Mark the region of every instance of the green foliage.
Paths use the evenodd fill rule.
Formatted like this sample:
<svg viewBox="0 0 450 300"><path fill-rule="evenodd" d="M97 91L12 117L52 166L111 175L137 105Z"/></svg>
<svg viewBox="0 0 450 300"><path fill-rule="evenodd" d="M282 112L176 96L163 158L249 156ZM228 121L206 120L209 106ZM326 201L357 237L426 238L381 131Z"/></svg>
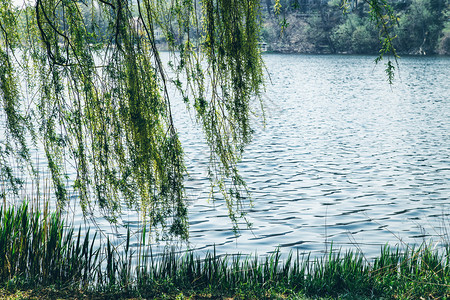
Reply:
<svg viewBox="0 0 450 300"><path fill-rule="evenodd" d="M334 46L334 49L338 52L345 52L361 54L373 53L377 51L379 47L379 41L377 37L377 30L370 21L368 17L361 18L355 14L347 14L344 23L337 26L334 30L331 36L331 40Z"/></svg>
<svg viewBox="0 0 450 300"><path fill-rule="evenodd" d="M444 2L439 0L413 0L409 6L399 18L398 39L399 47L400 47L409 53L418 54L432 54L436 52L440 34L443 28L443 14Z"/></svg>
<svg viewBox="0 0 450 300"><path fill-rule="evenodd" d="M168 88L172 82L181 92L189 111L194 111L204 130L211 154L210 174L212 186L217 186L223 192L232 220L242 213L242 201L246 196L245 184L238 174L236 166L244 147L250 140L252 130L249 123L250 101L259 95L262 84L262 62L258 47L260 23L259 2L222 0L200 2L149 0L138 1L137 7L127 0L95 0L83 2L73 1L39 0L32 6L16 9L10 0L2 0L0 4L0 65L2 114L8 122L5 140L0 141L1 181L11 183L9 188L16 188L15 184L24 173L15 174L6 162L14 160L17 165L33 169L26 141L31 132L35 132L43 145L56 199L62 208L68 198L69 190L75 189L86 215L98 210L111 221L115 223L124 206L136 209L151 228L151 233L162 233L161 238L167 238L172 235L187 239L187 211L183 183L185 172L182 148L174 124ZM162 32L169 48L177 58L174 64L175 78L168 78L160 56L155 33L157 29ZM73 182L68 180L67 169L69 165L74 166L77 175Z"/></svg>
<svg viewBox="0 0 450 300"><path fill-rule="evenodd" d="M0 43L0 105L5 114L5 120L6 134L4 138L0 139L0 182L9 182L9 186L16 194L21 182L20 177L13 172L13 165L11 163L14 159L18 160L20 166L29 165L30 155L26 139L26 134L31 134L30 129L29 114L21 114L21 98L19 81L14 69L14 55L12 48L16 46L19 41L16 24L16 14L11 3L4 1L0 1Z"/></svg>
<svg viewBox="0 0 450 300"><path fill-rule="evenodd" d="M444 10L443 17L445 21L443 23L444 29L443 27L442 33L443 33L439 41L439 48L438 53L443 54L450 55L450 2L448 1L447 0L447 5L445 9Z"/></svg>

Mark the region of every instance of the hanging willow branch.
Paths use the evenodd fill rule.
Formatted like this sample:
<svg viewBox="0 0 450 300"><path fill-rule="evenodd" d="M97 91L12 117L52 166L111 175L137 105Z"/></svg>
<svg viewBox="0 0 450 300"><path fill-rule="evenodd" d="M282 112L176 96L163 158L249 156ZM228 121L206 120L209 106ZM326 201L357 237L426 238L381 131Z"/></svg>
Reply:
<svg viewBox="0 0 450 300"><path fill-rule="evenodd" d="M393 42L396 37L393 32L393 28L397 25L398 19L392 7L387 0L364 0L364 2L368 4L370 9L369 14L371 20L379 30L379 38L381 46L379 51L379 55L376 57L375 62L377 64L383 60L386 55L388 56L385 71L387 78L389 84L393 84L395 75L395 67L393 61L398 65L398 59L399 57L395 48ZM345 12L350 7L351 3L347 0L342 0L342 6Z"/></svg>
<svg viewBox="0 0 450 300"><path fill-rule="evenodd" d="M5 163L13 153L21 153L24 163L33 166L26 143L26 116L22 99L29 97L22 92L17 73L26 72L26 85L36 94L28 114L35 117L30 123L38 129L38 135L43 145L56 197L61 207L68 199L68 191L74 187L87 214L99 209L113 222L118 217L124 204L139 210L154 230L187 238L187 214L183 184L185 173L182 148L174 125L170 99L167 92L170 82L160 58L155 38L156 27L162 30L170 48L178 56L174 84L182 93L188 108L192 107L205 132L211 152L210 172L212 185L220 187L234 221L236 213L241 213L243 194L246 190L244 182L239 176L236 166L244 147L250 140L249 109L251 99L259 93L262 82L262 62L258 47L259 31L259 2L254 0L242 1L220 0L216 1L140 0L137 4L138 17L133 17L133 2L124 0L78 2L66 0L37 0L33 7L15 8L9 0L1 0L1 13L0 68L3 113L7 120L7 138L0 141L4 148L1 152L3 182L6 176L14 184L14 175ZM22 69L12 63L12 53L22 53ZM66 173L69 164L75 167L76 177L72 182ZM87 8L94 12L90 17L85 12Z"/></svg>

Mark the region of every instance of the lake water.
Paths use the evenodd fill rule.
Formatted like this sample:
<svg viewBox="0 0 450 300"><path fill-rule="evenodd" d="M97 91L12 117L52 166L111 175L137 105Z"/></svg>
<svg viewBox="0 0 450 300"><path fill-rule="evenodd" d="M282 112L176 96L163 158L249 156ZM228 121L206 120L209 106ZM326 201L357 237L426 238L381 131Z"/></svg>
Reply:
<svg viewBox="0 0 450 300"><path fill-rule="evenodd" d="M373 57L358 56L264 55L271 82L267 86L264 100L266 115L266 127L258 116L254 122L255 133L253 141L246 150L239 168L252 192L254 207L248 211L248 219L253 225L252 230L243 230L237 238L232 233L225 205L217 201L214 205L207 202L208 195L207 182L204 177L207 162L205 151L196 136L195 130L182 135L192 179L189 183L189 191L195 200L190 208L191 232L190 242L193 247L208 248L215 244L221 253L250 252L267 253L279 246L284 250L296 249L307 252L320 252L326 250L325 242L333 242L333 248L361 248L368 256L376 256L383 244L420 243L431 240L441 242L447 226L450 201L450 58L405 57L401 59L398 78L392 87L387 84L383 65L374 66Z"/></svg>
<svg viewBox="0 0 450 300"><path fill-rule="evenodd" d="M207 178L208 150L202 140L202 134L180 102L174 108L178 130L185 149L189 178L186 184L189 198L190 238L188 247L210 251L215 245L217 253L269 253L279 246L282 251L296 250L317 254L322 252L333 243L333 248L352 249L360 248L368 257L377 255L383 244L400 245L404 243L416 244L433 241L437 244L450 240L445 231L450 228L450 58L406 57L401 59L397 78L393 86L388 85L382 64L376 67L371 56L268 55L264 57L270 78L263 98L265 109L265 126L259 110L252 121L255 132L253 141L247 148L239 167L252 193L253 205L248 211L247 219L253 224L251 231L243 223L238 236L233 233L225 204L221 201L209 202L209 183ZM126 219L131 227L136 226L135 217L131 213ZM75 225L84 223L79 213L74 219ZM109 231L107 221L99 221L100 227Z"/></svg>

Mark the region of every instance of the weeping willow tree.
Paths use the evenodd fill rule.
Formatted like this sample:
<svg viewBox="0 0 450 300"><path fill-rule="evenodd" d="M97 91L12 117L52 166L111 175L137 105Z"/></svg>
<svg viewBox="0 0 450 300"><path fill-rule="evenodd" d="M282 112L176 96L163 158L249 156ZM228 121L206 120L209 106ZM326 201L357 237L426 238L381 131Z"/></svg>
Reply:
<svg viewBox="0 0 450 300"><path fill-rule="evenodd" d="M251 138L249 119L251 102L260 95L263 84L263 64L258 45L260 34L260 0L140 0L133 2L126 0L39 0L19 6L10 0L0 0L0 80L1 121L6 129L0 140L0 181L3 185L3 198L20 187L22 173L38 176L29 145L42 145L55 196L61 208L68 200L70 188L76 190L84 212L88 215L97 209L114 222L124 207L137 209L154 230L187 238L187 213L183 183L186 172L183 159L183 152L174 123L168 89L171 85L179 90L188 110L195 112L195 117L203 129L210 151L209 173L212 184L221 190L233 221L243 212L242 202L246 195L246 187L237 170L237 164L244 148ZM160 57L156 35L162 33L176 59L171 65L170 79ZM391 20L383 3L372 0L379 12L380 29L390 26ZM76 178L68 181L67 166L76 170Z"/></svg>

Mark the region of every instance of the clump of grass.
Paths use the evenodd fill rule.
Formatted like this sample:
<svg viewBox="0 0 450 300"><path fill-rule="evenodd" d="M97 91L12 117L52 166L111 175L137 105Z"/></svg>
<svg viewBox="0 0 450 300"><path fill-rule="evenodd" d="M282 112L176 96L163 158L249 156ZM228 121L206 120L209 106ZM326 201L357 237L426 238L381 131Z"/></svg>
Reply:
<svg viewBox="0 0 450 300"><path fill-rule="evenodd" d="M398 248L384 247L376 259L368 262L361 253L333 251L323 257L312 260L310 256L290 255L283 257L278 250L265 258L245 255L217 255L214 251L201 257L194 252L178 253L173 249L157 255L152 253L151 247L142 244L140 249L131 249L130 244L130 231L122 245L114 247L109 240L95 249L97 235L90 236L88 231L83 239L80 230L76 236L73 229L65 226L59 214L43 214L29 211L26 203L21 206L0 210L0 284L18 287L44 287L49 286L71 288L78 293L116 297L138 297L149 298L167 295L175 297L179 295L201 295L205 297L227 296L241 298L255 298L288 297L296 295L358 298L446 298L450 297L450 252L448 247L443 251L436 251L427 245L402 251Z"/></svg>
<svg viewBox="0 0 450 300"><path fill-rule="evenodd" d="M398 248L392 249L388 246L383 248L380 256L375 259L372 273L377 285L384 290L385 293L392 294L398 298L410 299L423 297L428 298L450 298L450 248L447 246L441 253L434 249L429 245L423 245L417 248L409 247L401 253Z"/></svg>
<svg viewBox="0 0 450 300"><path fill-rule="evenodd" d="M59 213L49 213L31 212L28 208L28 204L25 202L17 207L13 206L6 209L0 207L0 276L1 282L11 284L63 284L75 281L86 286L91 282L98 259L99 251L94 248L95 235L91 238L88 231L82 241L80 231L75 239L73 228L66 227Z"/></svg>

